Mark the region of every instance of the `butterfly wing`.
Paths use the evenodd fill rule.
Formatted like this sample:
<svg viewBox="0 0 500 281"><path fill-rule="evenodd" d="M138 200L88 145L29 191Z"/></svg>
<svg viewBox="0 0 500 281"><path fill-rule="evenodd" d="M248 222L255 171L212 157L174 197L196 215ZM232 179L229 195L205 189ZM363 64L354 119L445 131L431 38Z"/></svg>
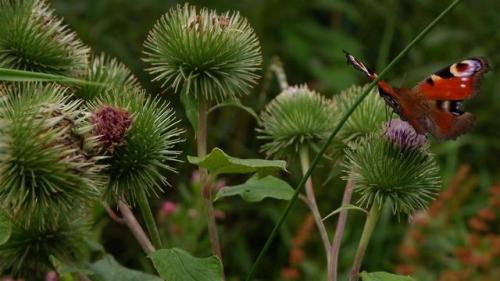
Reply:
<svg viewBox="0 0 500 281"><path fill-rule="evenodd" d="M426 100L436 100L449 101L469 99L477 93L479 89L479 84L484 74L490 69L486 59L476 57L467 59L461 61L446 67L438 71L418 84L414 89L415 92L419 92Z"/></svg>
<svg viewBox="0 0 500 281"><path fill-rule="evenodd" d="M415 118L415 124L439 139L455 139L460 135L470 131L473 127L475 119L473 115L461 110L462 100L468 99L472 97L478 92L480 81L485 73L489 70L489 66L487 62L484 58L470 58L453 64L438 71L423 81L414 88L412 94L420 105L421 110L421 114Z"/></svg>
<svg viewBox="0 0 500 281"><path fill-rule="evenodd" d="M422 114L418 114L418 111L414 113L414 127L419 127L421 132L428 132L438 139L445 140L455 139L459 136L470 131L473 127L475 122L475 118L471 113L463 112L458 115L442 108L442 106L438 105L439 101L421 101L423 110L419 112ZM451 103L454 101L446 101Z"/></svg>

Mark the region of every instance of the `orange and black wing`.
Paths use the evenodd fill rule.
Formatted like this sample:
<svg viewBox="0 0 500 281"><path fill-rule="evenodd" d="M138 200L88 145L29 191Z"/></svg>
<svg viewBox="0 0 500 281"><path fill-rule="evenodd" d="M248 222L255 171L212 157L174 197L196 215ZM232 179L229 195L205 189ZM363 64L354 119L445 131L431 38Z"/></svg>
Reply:
<svg viewBox="0 0 500 281"><path fill-rule="evenodd" d="M476 57L463 60L442 69L433 74L417 85L413 90L423 96L421 97L427 100L458 101L468 99L475 95L478 92L480 81L485 73L490 69L486 59Z"/></svg>

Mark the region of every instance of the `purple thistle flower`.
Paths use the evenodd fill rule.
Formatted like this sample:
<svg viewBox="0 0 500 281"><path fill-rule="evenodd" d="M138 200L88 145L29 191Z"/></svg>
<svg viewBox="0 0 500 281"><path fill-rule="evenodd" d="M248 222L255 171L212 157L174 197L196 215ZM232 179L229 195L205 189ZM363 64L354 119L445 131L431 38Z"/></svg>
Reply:
<svg viewBox="0 0 500 281"><path fill-rule="evenodd" d="M107 149L111 148L122 143L125 133L130 126L132 122L130 115L126 110L120 108L116 108L111 106L104 106L93 113L91 119L92 123L95 125L94 130L95 135L99 136L99 140L102 145Z"/></svg>
<svg viewBox="0 0 500 281"><path fill-rule="evenodd" d="M419 148L426 143L426 139L425 135L418 134L415 130L409 123L399 119L394 119L396 120L391 120L386 123L385 135L387 139L403 148Z"/></svg>

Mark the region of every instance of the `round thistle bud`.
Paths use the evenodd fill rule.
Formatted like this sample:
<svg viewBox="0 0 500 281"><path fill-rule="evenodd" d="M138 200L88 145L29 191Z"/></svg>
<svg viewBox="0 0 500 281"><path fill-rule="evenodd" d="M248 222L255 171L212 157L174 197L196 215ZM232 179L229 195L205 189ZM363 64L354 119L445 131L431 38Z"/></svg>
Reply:
<svg viewBox="0 0 500 281"><path fill-rule="evenodd" d="M164 173L168 171L176 171L169 162L178 161L177 156L181 153L173 148L177 143L182 142L181 136L184 131L175 127L179 122L175 117L172 109L157 99L146 97L145 93L136 89L123 92L109 92L90 104L90 121L95 127L94 133L98 139L101 147L109 157L102 161L109 166L105 169L110 178L109 186L106 192L106 198L112 201L123 199L134 202L142 188L148 194L156 194L167 182Z"/></svg>
<svg viewBox="0 0 500 281"><path fill-rule="evenodd" d="M0 206L10 214L18 223L29 227L33 224L40 228L50 227L53 221L74 212L77 206L88 206L100 197L103 180L99 173L102 167L96 164L97 158L90 156L88 152L96 147L96 139L83 137L93 128L83 125L85 114L79 110L81 102L69 101L64 88L53 84L13 84L7 87L0 88L0 93L3 97L3 102L0 107L0 117L5 124L0 130L2 151L0 161Z"/></svg>
<svg viewBox="0 0 500 281"><path fill-rule="evenodd" d="M0 30L0 67L10 68L55 74L74 76L79 75L87 63L89 50L77 39L76 35L62 24L62 20L55 17L44 1L34 0L22 0L18 1L0 1L0 17L2 21L2 26Z"/></svg>
<svg viewBox="0 0 500 281"><path fill-rule="evenodd" d="M261 124L262 128L257 128L258 138L268 141L260 148L268 157L273 156L278 157L295 154L299 152L300 148L304 146L313 147L319 146L326 140L336 124L336 113L332 102L319 94L308 89L307 86L290 87L282 92L272 101L267 106L265 110L261 115Z"/></svg>
<svg viewBox="0 0 500 281"><path fill-rule="evenodd" d="M345 124L339 132L337 139L341 141L343 144L347 144L352 141L378 130L382 127L387 117L387 111L385 103L379 95L377 90L375 87L354 111ZM339 116L343 115L354 103L359 97L366 90L368 86L352 86L334 97L333 99L340 111Z"/></svg>
<svg viewBox="0 0 500 281"><path fill-rule="evenodd" d="M81 261L83 255L82 250L84 245L85 238L88 233L88 223L84 220L80 218L76 219L64 219L58 218L50 228L41 229L17 224L14 218L12 221L12 232L8 241L0 246L0 272L7 273L16 276L27 278L27 280L42 280L46 272L53 269L50 259L51 256L69 263Z"/></svg>
<svg viewBox="0 0 500 281"><path fill-rule="evenodd" d="M140 87L136 78L125 65L113 59L108 58L104 55L100 55L92 58L81 79L106 85L108 87L86 84L76 89L73 93L75 97L88 101L98 97L103 94L106 90L110 88L118 90L122 90L128 88L136 88Z"/></svg>
<svg viewBox="0 0 500 281"><path fill-rule="evenodd" d="M428 151L428 146L424 144L418 135L410 136L408 128L403 128L398 124L387 128L386 137L381 137L379 133L370 134L358 140L346 153L346 166L354 182L356 191L360 193L359 203L367 207L376 204L380 207L387 202L391 202L394 213L401 214L412 214L415 210L426 208L429 203L437 194L441 185L438 166L432 156Z"/></svg>
<svg viewBox="0 0 500 281"><path fill-rule="evenodd" d="M177 91L182 90L195 97L201 97L207 100L218 101L239 96L248 93L258 77L255 73L260 67L262 60L259 43L255 33L246 20L237 13L225 13L220 15L212 10L202 9L198 11L195 7L186 4L172 9L159 20L150 32L144 44L145 48L145 61L152 65L149 72L164 85L170 86Z"/></svg>

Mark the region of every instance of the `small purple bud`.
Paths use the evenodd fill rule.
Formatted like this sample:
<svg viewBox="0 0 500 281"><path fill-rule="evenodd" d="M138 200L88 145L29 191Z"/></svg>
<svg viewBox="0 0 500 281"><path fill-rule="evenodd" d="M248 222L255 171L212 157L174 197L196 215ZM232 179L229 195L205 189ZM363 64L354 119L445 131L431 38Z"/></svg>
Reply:
<svg viewBox="0 0 500 281"><path fill-rule="evenodd" d="M427 139L426 139L425 135L418 134L415 130L409 123L399 119L395 119L387 122L386 123L385 135L387 139L403 148L418 148L425 144Z"/></svg>
<svg viewBox="0 0 500 281"><path fill-rule="evenodd" d="M103 106L103 107L94 112L91 117L91 120L94 125L94 134L99 136L99 140L102 145L107 149L111 148L122 143L125 134L127 130L130 126L132 122L131 116L125 109L117 108L110 106Z"/></svg>

